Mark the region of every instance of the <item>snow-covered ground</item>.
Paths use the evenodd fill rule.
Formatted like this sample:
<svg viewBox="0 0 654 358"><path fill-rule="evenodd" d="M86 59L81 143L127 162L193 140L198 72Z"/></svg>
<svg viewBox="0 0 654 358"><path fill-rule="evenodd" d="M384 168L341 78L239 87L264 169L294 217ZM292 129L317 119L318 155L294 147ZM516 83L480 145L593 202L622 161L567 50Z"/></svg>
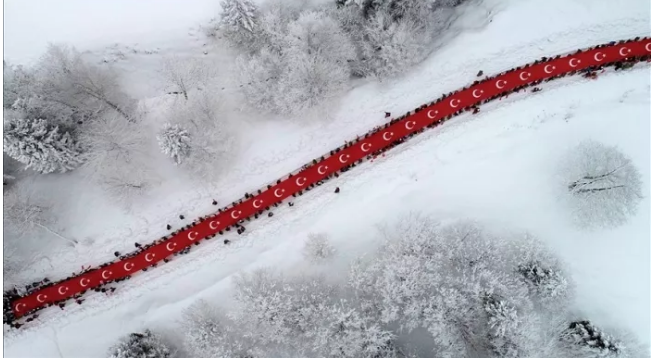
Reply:
<svg viewBox="0 0 654 358"><path fill-rule="evenodd" d="M150 326L173 328L180 311L198 298L225 294L232 274L264 264L292 268L304 265L299 254L302 242L309 232L325 232L338 247L343 262L375 247L374 227L408 211L422 211L442 217L466 217L519 230L527 230L551 244L569 266L577 285L580 307L600 324L623 326L635 332L640 340L649 343L649 186L637 215L628 224L616 229L589 233L574 229L551 193L555 166L567 148L588 137L619 146L633 160L649 183L649 136L650 84L649 67L643 66L628 72L604 74L596 81L565 79L548 84L540 94L520 95L481 107L483 112L473 117L464 114L445 126L423 134L389 153L385 159L363 165L301 198L293 208L282 208L274 217L249 224L247 233L228 248L216 241L205 243L189 254L122 284L112 297L91 294L83 306L43 311L37 322L16 333L5 333L5 355L12 357L100 357L119 336ZM33 278L47 272L50 277L62 277L84 265L105 262L114 250L125 251L136 241L147 242L164 233L165 225L183 211L189 218L212 211L211 197L224 204L300 165L384 121L383 110L399 114L473 81L479 68L490 74L545 56L616 39L650 34L649 2L630 0L619 5L607 0L548 1L524 0L488 0L476 5L454 25L467 29L401 79L358 86L342 99L327 121L300 124L292 121L250 122L248 131L240 134L243 149L238 159L211 187L197 188L188 180L167 181L152 200L140 204L137 215L122 212L110 206L105 198L86 191L73 191L56 182L40 183L43 190L58 191L70 197L65 203L67 222L60 223L67 233L83 241L76 249L53 255L25 275ZM105 59L112 50L106 47L117 41L139 49L115 63L133 75L132 93L154 97L154 66L162 54L179 52L203 54L204 47L197 31L187 33L216 14L217 4L207 0L152 2L101 1L92 5L70 0L55 8L42 5L43 1L7 1L5 59L27 61L41 53L46 42L66 41ZM25 8L38 3L39 12L27 14ZM28 18L35 23L21 39ZM88 16L71 16L80 6ZM332 194L335 186L342 188L339 195Z"/></svg>

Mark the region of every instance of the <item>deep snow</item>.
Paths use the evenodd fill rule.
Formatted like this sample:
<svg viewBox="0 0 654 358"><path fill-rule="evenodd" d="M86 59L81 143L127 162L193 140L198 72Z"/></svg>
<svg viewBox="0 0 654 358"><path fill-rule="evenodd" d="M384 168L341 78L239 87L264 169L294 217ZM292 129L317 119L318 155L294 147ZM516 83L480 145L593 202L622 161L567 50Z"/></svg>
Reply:
<svg viewBox="0 0 654 358"><path fill-rule="evenodd" d="M603 75L599 80L563 79L545 86L544 93L517 96L481 107L483 112L474 117L462 115L443 127L425 133L390 152L385 159L365 164L297 200L295 208L283 208L272 218L254 222L232 248L225 248L219 241L207 242L185 256L122 284L112 298L92 294L82 307L43 311L37 323L22 331L5 333L5 353L11 357L55 356L76 357L100 356L120 335L149 326L173 328L180 311L198 298L225 294L232 273L262 265L296 268L301 263L301 245L308 232L325 232L339 248L339 263L371 249L376 244L373 227L407 211L425 211L441 217L468 217L518 230L528 230L552 245L568 264L577 284L580 306L599 324L623 326L634 331L643 342L649 343L649 187L643 189L645 197L637 216L621 228L590 233L580 232L569 225L559 205L552 198L551 178L565 149L588 137L619 146L635 163L649 183L649 66L624 73ZM491 74L537 58L607 41L650 33L649 3L632 0L618 6L608 1L486 1L456 23L468 29L407 75L398 80L366 84L351 91L331 115L331 121L300 125L293 121L250 123L251 131L242 134L243 151L230 169L213 186L199 190L183 178L165 183L157 198L142 204L138 215L121 213L96 194L86 192L83 198L70 193L68 219L61 224L71 236L91 239L73 250L50 257L54 272L46 260L25 276L38 277L45 272L52 277L61 277L85 264L98 264L108 259L113 251L131 248L134 241L149 241L164 233L165 225L182 212L189 218L212 211L211 197L225 203L289 171L381 122L385 109L398 114L471 82L479 68ZM24 16L10 0L6 7L6 32L6 58L24 59L42 52L45 41L66 40L80 46L123 40L131 32L110 15L104 22L65 18L68 26L55 26L58 11L69 12L80 2L71 0L41 19L43 26L51 24L60 34L37 31L23 42L14 39L20 33L19 19ZM129 9L135 22L147 15L149 23L141 25L144 49L166 45L162 52L184 51L201 55L202 43L181 44L187 30L210 17L204 9L216 7L210 0L195 0L153 7L141 5ZM149 86L157 56L138 53L117 63L143 81L133 86L133 92L148 95L155 93ZM125 1L111 5L85 6L88 12L124 11ZM63 183L48 182L42 190L62 189ZM493 22L481 27L490 10ZM99 57L107 51L88 47ZM177 22L169 17L177 13L185 15ZM332 194L335 186L342 187L339 195ZM176 31L155 31L161 27L172 28Z"/></svg>

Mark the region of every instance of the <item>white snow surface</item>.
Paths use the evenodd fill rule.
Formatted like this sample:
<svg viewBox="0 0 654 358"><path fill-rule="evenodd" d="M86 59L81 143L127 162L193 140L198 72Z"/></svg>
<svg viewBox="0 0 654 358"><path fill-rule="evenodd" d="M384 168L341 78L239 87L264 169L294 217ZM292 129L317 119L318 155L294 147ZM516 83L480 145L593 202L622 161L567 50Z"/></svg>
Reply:
<svg viewBox="0 0 654 358"><path fill-rule="evenodd" d="M268 265L295 271L307 269L301 251L308 233L326 233L337 248L341 265L379 245L374 226L411 211L424 212L440 218L469 218L518 231L529 231L547 242L568 265L577 286L579 307L600 326L628 328L644 343L649 344L649 254L650 188L645 185L640 210L626 225L610 230L583 232L574 228L551 193L557 163L568 148L588 137L621 148L640 170L645 184L650 182L649 134L650 66L640 65L628 72L602 74L597 81L567 78L543 85L544 92L523 94L482 106L479 115L461 115L446 125L424 133L386 154L386 158L366 163L295 200L296 206L278 209L275 216L249 223L247 232L226 248L219 239L207 242L171 262L120 284L112 297L90 293L82 306L69 304L64 312L54 309L43 310L38 320L17 331L5 332L4 352L7 357L99 357L122 335L148 327L174 330L181 310L200 298L224 297L227 306L230 278L240 271ZM68 222L61 223L67 234L81 239L83 244L48 257L25 276L61 278L87 264L98 264L110 259L113 251L129 251L135 241L148 242L164 234L166 222L179 225L175 218L182 211L189 219L212 212L211 197L224 205L383 122L384 110L397 115L474 81L478 69L491 74L550 55L613 40L650 34L649 2L597 0L486 0L475 4L454 25L467 29L402 78L381 83L365 83L351 90L329 113L330 121L303 123L276 120L245 123L249 130L239 133L242 148L238 158L212 186L200 188L187 178L169 180L159 190L159 194L140 205L136 214L122 212L109 205L107 199L93 192L71 190L63 180L41 183L42 190L66 193ZM135 51L116 63L129 74L125 82L152 106L162 103L153 87L153 66L162 53L202 54L204 46L197 32L186 33L215 15L218 7L215 0L66 1L10 0L5 3L5 59L26 63L42 52L47 42L66 41L105 59L121 46ZM478 24L489 15L493 22ZM342 189L339 195L332 193L337 185Z"/></svg>

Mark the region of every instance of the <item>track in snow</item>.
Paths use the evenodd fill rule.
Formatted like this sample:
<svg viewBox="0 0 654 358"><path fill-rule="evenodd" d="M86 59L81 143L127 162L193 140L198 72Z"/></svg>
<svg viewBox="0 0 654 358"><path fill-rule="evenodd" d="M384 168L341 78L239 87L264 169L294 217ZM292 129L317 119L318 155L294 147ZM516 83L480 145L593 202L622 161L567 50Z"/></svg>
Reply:
<svg viewBox="0 0 654 358"><path fill-rule="evenodd" d="M169 238L161 239L151 246L125 259L105 264L77 276L59 282L13 301L11 306L15 316L20 317L32 311L69 298L101 285L130 276L139 271L145 269L190 246L199 244L202 239L209 239L241 221L258 213L262 214L272 206L355 164L407 139L429 127L437 125L466 109L509 94L518 89L582 70L632 58L639 61L651 59L651 38L613 43L523 66L474 83L464 89L442 96L439 100L423 106L400 119L396 119L337 149L307 165L298 173L292 174L232 207L221 209L218 213L202 219L194 225L177 232Z"/></svg>

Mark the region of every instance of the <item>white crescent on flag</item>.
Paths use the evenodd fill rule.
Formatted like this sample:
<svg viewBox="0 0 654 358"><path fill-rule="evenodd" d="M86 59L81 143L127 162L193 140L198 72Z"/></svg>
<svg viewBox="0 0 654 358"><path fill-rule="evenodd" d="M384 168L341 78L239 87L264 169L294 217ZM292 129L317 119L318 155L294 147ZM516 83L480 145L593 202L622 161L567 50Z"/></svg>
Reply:
<svg viewBox="0 0 654 358"><path fill-rule="evenodd" d="M392 132L385 132L382 137L386 141L390 141L394 133ZM387 136L388 134L388 138Z"/></svg>
<svg viewBox="0 0 654 358"><path fill-rule="evenodd" d="M548 74L552 73L555 68L555 66L551 65L550 66L549 64L544 67L544 71Z"/></svg>
<svg viewBox="0 0 654 358"><path fill-rule="evenodd" d="M524 81L528 80L528 79L531 75L531 73L527 72L523 72L525 71L521 72L519 76L522 81Z"/></svg>
<svg viewBox="0 0 654 358"><path fill-rule="evenodd" d="M111 275L112 273L112 272L108 270L104 270L101 275L103 279L108 279L109 277L104 274L106 274Z"/></svg>
<svg viewBox="0 0 654 358"><path fill-rule="evenodd" d="M166 247L169 252L172 252L173 251L175 246L176 246L176 243L172 242L168 242L170 243L167 243ZM172 244L172 248L171 246Z"/></svg>
<svg viewBox="0 0 654 358"><path fill-rule="evenodd" d="M90 281L88 278L82 278L80 281L80 286L85 287L87 286ZM86 284L85 282L86 279Z"/></svg>
<svg viewBox="0 0 654 358"><path fill-rule="evenodd" d="M306 178L302 177L303 178L297 178L296 181L296 185L299 186L303 186L306 182Z"/></svg>
<svg viewBox="0 0 654 358"><path fill-rule="evenodd" d="M196 239L198 233L194 231L187 233L187 238L192 241Z"/></svg>
<svg viewBox="0 0 654 358"><path fill-rule="evenodd" d="M65 286L61 286L60 288L59 286L58 293L61 295L65 294L68 290L69 289Z"/></svg>
<svg viewBox="0 0 654 358"><path fill-rule="evenodd" d="M133 269L134 265L133 263L128 262L126 263L125 263L123 267L125 271L129 271Z"/></svg>
<svg viewBox="0 0 654 358"><path fill-rule="evenodd" d="M43 303L46 298L47 300L47 295L42 294L38 294L36 299L37 299L38 302ZM43 299L41 299L41 296L43 296Z"/></svg>
<svg viewBox="0 0 654 358"><path fill-rule="evenodd" d="M274 195L279 198L282 197L283 193L284 193L284 189L279 189L279 188L274 191Z"/></svg>
<svg viewBox="0 0 654 358"><path fill-rule="evenodd" d="M482 93L483 95L483 90L475 89L472 94L474 98L480 98L481 96ZM477 91L479 91L479 94L477 94Z"/></svg>
<svg viewBox="0 0 654 358"><path fill-rule="evenodd" d="M18 312L20 312L22 308L26 307L26 304L22 303L18 303L15 307L15 311Z"/></svg>
<svg viewBox="0 0 654 358"><path fill-rule="evenodd" d="M361 146L361 150L364 152L368 152L370 150L371 144L369 143L363 143ZM323 174L322 172L321 174Z"/></svg>
<svg viewBox="0 0 654 358"><path fill-rule="evenodd" d="M152 253L148 253L145 255L145 259L147 262L151 262L153 261L153 257L156 256Z"/></svg>
<svg viewBox="0 0 654 358"><path fill-rule="evenodd" d="M599 52L594 55L594 59L598 62L600 62L605 56L606 55L600 52Z"/></svg>
<svg viewBox="0 0 654 358"><path fill-rule="evenodd" d="M429 110L427 113L428 118L432 119L436 118L436 116L438 113L438 111L436 110Z"/></svg>
<svg viewBox="0 0 654 358"><path fill-rule="evenodd" d="M253 207L259 209L257 208L261 208L260 207L263 202L263 200L259 199L255 199L253 202Z"/></svg>
<svg viewBox="0 0 654 358"><path fill-rule="evenodd" d="M341 154L339 157L339 162L344 163L342 164L346 163L349 158L349 155L345 154Z"/></svg>
<svg viewBox="0 0 654 358"><path fill-rule="evenodd" d="M219 221L210 221L209 226L212 230L218 229L217 228L220 223Z"/></svg>
<svg viewBox="0 0 654 358"><path fill-rule="evenodd" d="M629 48L623 47L621 49L620 47L619 54L624 57L624 56L628 56L626 55L632 51ZM624 50L624 54L623 52Z"/></svg>
<svg viewBox="0 0 654 358"><path fill-rule="evenodd" d="M450 101L450 105L452 108L456 108L459 104L460 102L461 101L457 99L453 99L451 100Z"/></svg>
<svg viewBox="0 0 654 358"><path fill-rule="evenodd" d="M415 126L416 122L414 121L407 121L405 124L405 128L408 130L412 130Z"/></svg>

